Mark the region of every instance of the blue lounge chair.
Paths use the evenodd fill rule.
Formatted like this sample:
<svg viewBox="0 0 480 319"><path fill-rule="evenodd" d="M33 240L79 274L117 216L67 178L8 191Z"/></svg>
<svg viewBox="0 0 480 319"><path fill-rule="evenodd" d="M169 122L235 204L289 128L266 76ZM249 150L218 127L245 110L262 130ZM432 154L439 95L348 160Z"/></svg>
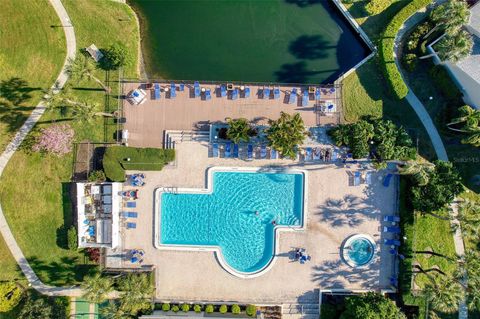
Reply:
<svg viewBox="0 0 480 319"><path fill-rule="evenodd" d="M136 202L130 202L132 201L126 203L126 207L131 208L135 208L136 206Z"/></svg>
<svg viewBox="0 0 480 319"><path fill-rule="evenodd" d="M335 92L335 88L333 87L331 88L330 89L330 93L334 93Z"/></svg>
<svg viewBox="0 0 480 319"><path fill-rule="evenodd" d="M207 89L205 93L205 100L211 100L211 90L209 89Z"/></svg>
<svg viewBox="0 0 480 319"><path fill-rule="evenodd" d="M217 158L219 154L219 147L217 143L214 143L212 146L212 157Z"/></svg>
<svg viewBox="0 0 480 319"><path fill-rule="evenodd" d="M321 96L320 90L318 87L315 91L315 100L320 100Z"/></svg>
<svg viewBox="0 0 480 319"><path fill-rule="evenodd" d="M88 231L88 232L90 236L94 236L95 234L95 227L93 226L89 226Z"/></svg>
<svg viewBox="0 0 480 319"><path fill-rule="evenodd" d="M391 173L387 174L383 181L383 186L385 187L389 187L389 184L391 179L393 175L394 174L389 174Z"/></svg>
<svg viewBox="0 0 480 319"><path fill-rule="evenodd" d="M227 95L227 93L226 88L224 84L223 83L220 87L220 93L221 97L226 97Z"/></svg>
<svg viewBox="0 0 480 319"><path fill-rule="evenodd" d="M136 227L136 223L132 222L127 222L126 224L126 228L129 229L135 229Z"/></svg>
<svg viewBox="0 0 480 319"><path fill-rule="evenodd" d="M280 97L280 89L277 87L275 87L273 92L274 96L274 99L279 99Z"/></svg>
<svg viewBox="0 0 480 319"><path fill-rule="evenodd" d="M238 88L235 88L232 92L232 100L234 100L238 99L239 92Z"/></svg>
<svg viewBox="0 0 480 319"><path fill-rule="evenodd" d="M266 89L264 86L263 93L263 99L269 99L270 93L270 88L266 87Z"/></svg>
<svg viewBox="0 0 480 319"><path fill-rule="evenodd" d="M305 161L309 161L312 160L312 149L311 147L307 147L305 150L306 152L305 157Z"/></svg>
<svg viewBox="0 0 480 319"><path fill-rule="evenodd" d="M138 261L138 257L134 257L136 256L132 257L131 258L131 263L137 263Z"/></svg>
<svg viewBox="0 0 480 319"><path fill-rule="evenodd" d="M176 88L175 83L172 82L171 85L170 94L170 98L175 98L176 96Z"/></svg>
<svg viewBox="0 0 480 319"><path fill-rule="evenodd" d="M155 83L154 86L154 98L155 100L160 99L160 87L158 83Z"/></svg>
<svg viewBox="0 0 480 319"><path fill-rule="evenodd" d="M360 172L356 171L354 174L354 186L359 186L360 184Z"/></svg>
<svg viewBox="0 0 480 319"><path fill-rule="evenodd" d="M179 86L179 91L183 92L184 90L184 85L185 87L184 83L180 83Z"/></svg>
<svg viewBox="0 0 480 319"><path fill-rule="evenodd" d="M276 150L272 148L270 151L270 159L277 159L277 152Z"/></svg>
<svg viewBox="0 0 480 319"><path fill-rule="evenodd" d="M238 144L234 144L233 149L233 156L234 158L238 158L239 154L239 146Z"/></svg>
<svg viewBox="0 0 480 319"><path fill-rule="evenodd" d="M136 218L138 217L138 213L136 212L132 212L128 211L126 212L121 212L121 217L128 218Z"/></svg>
<svg viewBox="0 0 480 319"><path fill-rule="evenodd" d="M290 93L289 98L289 104L293 104L296 103L297 97L297 89L295 88L294 87Z"/></svg>
<svg viewBox="0 0 480 319"><path fill-rule="evenodd" d="M384 226L384 232L392 233L396 233L397 234L401 232L400 227L396 226Z"/></svg>
<svg viewBox="0 0 480 319"><path fill-rule="evenodd" d="M261 148L260 155L261 159L266 159L267 154L267 150L265 145L262 145Z"/></svg>
<svg viewBox="0 0 480 319"><path fill-rule="evenodd" d="M246 87L244 92L244 96L245 98L249 98L250 96L250 88L248 87Z"/></svg>
<svg viewBox="0 0 480 319"><path fill-rule="evenodd" d="M83 224L87 225L91 222L87 219L85 219L83 222Z"/></svg>
<svg viewBox="0 0 480 319"><path fill-rule="evenodd" d="M393 246L391 245L396 246L400 246L401 244L399 240L393 239L384 239L384 244L386 245Z"/></svg>
<svg viewBox="0 0 480 319"><path fill-rule="evenodd" d="M389 251L390 254L393 255L397 255L398 253L396 249L395 248L391 248Z"/></svg>
<svg viewBox="0 0 480 319"><path fill-rule="evenodd" d="M308 103L309 95L307 90L305 90L303 91L302 102L302 106L308 106Z"/></svg>
<svg viewBox="0 0 480 319"><path fill-rule="evenodd" d="M253 146L252 144L248 144L247 149L247 158L249 159L253 159Z"/></svg>
<svg viewBox="0 0 480 319"><path fill-rule="evenodd" d="M384 216L384 222L400 222L400 218L399 216L387 215L389 216Z"/></svg>
<svg viewBox="0 0 480 319"><path fill-rule="evenodd" d="M321 152L319 148L317 146L313 151L313 160L320 160L320 156Z"/></svg>
<svg viewBox="0 0 480 319"><path fill-rule="evenodd" d="M226 158L230 158L231 156L231 142L227 142L225 145L225 156Z"/></svg>
<svg viewBox="0 0 480 319"><path fill-rule="evenodd" d="M200 88L199 83L200 82L196 81L194 83L194 96L195 98L200 96Z"/></svg>

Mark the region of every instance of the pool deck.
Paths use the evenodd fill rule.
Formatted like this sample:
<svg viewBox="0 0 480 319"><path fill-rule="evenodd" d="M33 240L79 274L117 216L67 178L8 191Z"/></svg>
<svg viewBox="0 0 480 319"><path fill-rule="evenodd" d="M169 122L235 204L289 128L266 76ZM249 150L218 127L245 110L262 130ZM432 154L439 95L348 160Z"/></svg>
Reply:
<svg viewBox="0 0 480 319"><path fill-rule="evenodd" d="M339 86L333 93L327 88L322 89L320 103L331 101L335 104L337 113L322 114L315 106L316 102L312 93L307 107L300 106L302 98L298 95L296 104L288 104L288 96L293 86L280 86L280 99L273 99L272 85L270 99L263 99L261 93L264 85L248 85L251 90L251 95L248 99L240 97L234 101L229 97L217 97L215 89L219 85L204 83L200 83L201 88L210 89L212 93L212 99L207 101L202 98L192 98L193 85L187 83L183 92L177 90L175 99L170 99L163 89L169 87L169 83L160 83L162 90L160 99L152 100L153 91L145 89L145 84L133 82L125 82L122 87L125 95L137 88L143 88L147 94L145 102L139 105L131 104L127 99L123 99L123 115L126 119L123 129L128 130L129 134L128 142L129 146L140 147L163 147L163 135L165 130L208 130L209 123L224 122L227 117L234 118L242 117L257 123L265 123L269 119L275 119L279 117L281 111L291 113L300 112L306 126L315 126L321 124L338 124L341 107L341 90ZM296 85L297 91L301 88Z"/></svg>
<svg viewBox="0 0 480 319"><path fill-rule="evenodd" d="M393 179L389 187L384 187L381 182L385 172L374 172L371 185L352 186L352 171L364 169L357 164L352 164L348 167L340 164L311 164L295 162L288 160L260 160L246 161L238 159L208 158L208 143L200 142L183 142L176 145L176 161L159 172L146 172L146 185L139 188L137 228L122 231L123 249L141 249L145 250L144 266L154 265L156 274L156 298L160 300L195 301L228 301L261 303L294 303L301 299L310 298L316 289L375 290L390 289L389 278L393 273L394 259L388 252L389 248L382 244L384 235L381 231L383 215L392 215L395 211L396 193L396 184ZM242 167L247 166L268 167L273 165L295 168L307 171L308 185L307 230L282 233L278 243L278 253L275 264L268 272L256 278L242 279L229 274L218 262L213 251L179 251L159 250L154 247L154 191L159 187L205 188L206 168L213 166ZM357 269L350 268L341 260L339 252L343 241L350 236L359 233L369 234L377 243L377 253L372 263L365 267ZM311 261L303 265L297 262L291 262L289 256L295 247L305 248L312 257ZM117 267L127 268L139 266L131 263L117 251Z"/></svg>

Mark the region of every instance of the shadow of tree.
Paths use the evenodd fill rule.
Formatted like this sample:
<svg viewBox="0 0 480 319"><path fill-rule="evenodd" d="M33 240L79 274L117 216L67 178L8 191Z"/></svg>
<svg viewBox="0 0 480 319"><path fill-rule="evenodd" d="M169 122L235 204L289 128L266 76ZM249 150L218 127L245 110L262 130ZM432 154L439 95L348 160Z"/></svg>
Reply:
<svg viewBox="0 0 480 319"><path fill-rule="evenodd" d="M323 262L322 264L314 266L312 273L312 281L318 282L322 289L345 289L345 279L350 285L359 283L362 288L369 288L378 285L378 272L371 268L360 269L360 268L355 269L347 267L341 259L333 261L333 260Z"/></svg>
<svg viewBox="0 0 480 319"><path fill-rule="evenodd" d="M308 83L309 79L313 76L322 72L308 70L306 62L302 61L298 61L300 62L283 64L280 70L275 72L276 77L278 82L287 83Z"/></svg>
<svg viewBox="0 0 480 319"><path fill-rule="evenodd" d="M289 48L290 53L299 59L319 59L326 58L329 54L324 50L335 47L330 45L329 46L329 42L325 40L321 35L302 35L292 42L290 43Z"/></svg>
<svg viewBox="0 0 480 319"><path fill-rule="evenodd" d="M56 240L57 246L64 249L68 249L68 239L67 233L69 228L74 224L73 222L72 201L73 199L71 195L71 183L62 183L62 200L64 223L62 226L57 229L56 233L57 237Z"/></svg>
<svg viewBox="0 0 480 319"><path fill-rule="evenodd" d="M7 104L12 105L11 107L7 106L3 108L2 102L0 102L0 121L6 124L8 132L16 132L18 128L22 125L28 117L28 112L35 108L31 106L24 106L16 107L8 101Z"/></svg>
<svg viewBox="0 0 480 319"><path fill-rule="evenodd" d="M321 3L322 0L286 0L287 3L291 4L295 4L298 6L303 8L309 6Z"/></svg>
<svg viewBox="0 0 480 319"><path fill-rule="evenodd" d="M63 285L74 284L82 281L85 276L90 273L93 272L97 269L97 265L80 263L79 257L67 257L69 256L62 257L57 261L48 262L36 256L32 256L28 261L35 272L41 279L45 283L52 285Z"/></svg>
<svg viewBox="0 0 480 319"><path fill-rule="evenodd" d="M10 105L4 105L9 104L4 101L2 106L6 107L11 105L16 106L20 105L27 100L31 98L30 92L40 90L40 88L33 88L28 86L28 82L20 78L16 77L11 78L0 82L0 96L7 101L10 102Z"/></svg>

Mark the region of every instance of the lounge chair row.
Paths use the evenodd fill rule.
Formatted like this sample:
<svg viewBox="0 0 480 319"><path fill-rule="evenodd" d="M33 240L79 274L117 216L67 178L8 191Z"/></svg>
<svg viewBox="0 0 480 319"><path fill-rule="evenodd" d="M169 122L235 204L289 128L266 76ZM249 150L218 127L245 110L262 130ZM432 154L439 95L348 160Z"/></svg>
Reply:
<svg viewBox="0 0 480 319"><path fill-rule="evenodd" d="M305 162L312 161L321 161L328 162L335 161L338 159L338 155L336 151L331 148L311 147L305 147L304 150L302 157Z"/></svg>
<svg viewBox="0 0 480 319"><path fill-rule="evenodd" d="M248 144L245 150L240 148L239 144L235 144L230 142L226 142L223 147L223 153L221 157L219 143L213 143L211 151L211 157L218 158L216 157L231 158L241 158L252 159L256 158L265 159L278 159L278 153L274 148L269 148L265 145L261 145L257 151L257 155L255 158L255 148L253 144Z"/></svg>

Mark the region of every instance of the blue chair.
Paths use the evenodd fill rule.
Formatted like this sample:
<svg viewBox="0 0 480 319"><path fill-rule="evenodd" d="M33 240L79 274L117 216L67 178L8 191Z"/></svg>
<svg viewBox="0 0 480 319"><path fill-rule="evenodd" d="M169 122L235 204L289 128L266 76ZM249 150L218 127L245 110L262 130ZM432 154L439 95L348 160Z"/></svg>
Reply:
<svg viewBox="0 0 480 319"><path fill-rule="evenodd" d="M320 155L321 153L319 148L317 146L313 151L313 160L320 160Z"/></svg>
<svg viewBox="0 0 480 319"><path fill-rule="evenodd" d="M248 144L247 149L247 158L249 159L253 159L253 146L252 144Z"/></svg>
<svg viewBox="0 0 480 319"><path fill-rule="evenodd" d="M138 258L134 256L134 257L131 258L131 263L137 263L138 262Z"/></svg>
<svg viewBox="0 0 480 319"><path fill-rule="evenodd" d="M234 144L233 149L233 156L234 158L238 158L239 154L239 146L238 144Z"/></svg>
<svg viewBox="0 0 480 319"><path fill-rule="evenodd" d="M397 234L401 232L400 227L396 226L384 226L384 232L390 233L394 233Z"/></svg>
<svg viewBox="0 0 480 319"><path fill-rule="evenodd" d="M183 92L184 90L184 85L185 87L184 83L180 83L179 86L179 91Z"/></svg>
<svg viewBox="0 0 480 319"><path fill-rule="evenodd" d="M277 152L276 150L272 148L270 152L270 159L277 159Z"/></svg>
<svg viewBox="0 0 480 319"><path fill-rule="evenodd" d="M318 87L315 92L315 100L318 100L316 101L320 100L321 96L320 90Z"/></svg>
<svg viewBox="0 0 480 319"><path fill-rule="evenodd" d="M225 158L230 158L231 156L231 142L227 142L225 145Z"/></svg>
<svg viewBox="0 0 480 319"><path fill-rule="evenodd" d="M249 98L250 96L250 88L248 87L246 87L244 93L245 98Z"/></svg>
<svg viewBox="0 0 480 319"><path fill-rule="evenodd" d="M389 187L390 181L393 176L393 174L389 174L391 173L387 174L383 181L383 186L385 187Z"/></svg>
<svg viewBox="0 0 480 319"><path fill-rule="evenodd" d="M400 222L400 218L399 216L387 215L389 216L384 216L384 222Z"/></svg>
<svg viewBox="0 0 480 319"><path fill-rule="evenodd" d="M279 99L280 97L280 91L278 87L275 87L273 92L274 96L274 99Z"/></svg>
<svg viewBox="0 0 480 319"><path fill-rule="evenodd" d="M176 96L176 87L174 82L171 83L170 98L175 98Z"/></svg>
<svg viewBox="0 0 480 319"><path fill-rule="evenodd" d="M263 93L263 99L269 99L270 94L270 90L267 86L266 89L264 86Z"/></svg>
<svg viewBox="0 0 480 319"><path fill-rule="evenodd" d="M127 222L126 224L126 228L129 229L136 229L136 223L131 222Z"/></svg>
<svg viewBox="0 0 480 319"><path fill-rule="evenodd" d="M356 171L354 174L354 186L359 186L360 184L360 172Z"/></svg>
<svg viewBox="0 0 480 319"><path fill-rule="evenodd" d="M219 153L219 148L218 143L214 143L212 146L212 156L216 158L218 157Z"/></svg>
<svg viewBox="0 0 480 319"><path fill-rule="evenodd" d="M295 88L294 87L290 93L289 98L289 104L293 104L296 103L297 99L297 89Z"/></svg>
<svg viewBox="0 0 480 319"><path fill-rule="evenodd" d="M333 87L331 88L330 89L330 93L334 93L335 92L335 88Z"/></svg>
<svg viewBox="0 0 480 319"><path fill-rule="evenodd" d="M154 98L155 100L160 99L160 87L158 83L155 83L154 86Z"/></svg>
<svg viewBox="0 0 480 319"><path fill-rule="evenodd" d="M232 92L232 100L234 100L238 99L239 92L238 88L235 88Z"/></svg>
<svg viewBox="0 0 480 319"><path fill-rule="evenodd" d="M401 244L399 240L393 239L384 239L384 244L386 245L393 246L391 245L396 246L400 246Z"/></svg>
<svg viewBox="0 0 480 319"><path fill-rule="evenodd" d="M194 96L195 98L200 96L200 88L199 83L200 82L196 81L194 83Z"/></svg>
<svg viewBox="0 0 480 319"><path fill-rule="evenodd" d="M127 202L126 205L126 207L131 208L135 208L136 206L136 202Z"/></svg>
<svg viewBox="0 0 480 319"><path fill-rule="evenodd" d="M266 159L267 152L266 147L267 146L263 145L261 146L260 155L261 159Z"/></svg>
<svg viewBox="0 0 480 319"><path fill-rule="evenodd" d="M302 106L308 106L308 103L309 95L307 90L305 90L303 91L302 102Z"/></svg>
<svg viewBox="0 0 480 319"><path fill-rule="evenodd" d="M121 212L121 216L125 218L136 218L138 217L138 213L136 212L132 212L128 211L126 212Z"/></svg>
<svg viewBox="0 0 480 319"><path fill-rule="evenodd" d="M205 93L205 100L211 100L211 90L209 89L207 89Z"/></svg>
<svg viewBox="0 0 480 319"><path fill-rule="evenodd" d="M223 83L220 87L220 93L221 97L226 97L227 95L226 87Z"/></svg>
<svg viewBox="0 0 480 319"><path fill-rule="evenodd" d="M311 147L307 147L306 150L305 160L308 161L312 160L312 149Z"/></svg>

